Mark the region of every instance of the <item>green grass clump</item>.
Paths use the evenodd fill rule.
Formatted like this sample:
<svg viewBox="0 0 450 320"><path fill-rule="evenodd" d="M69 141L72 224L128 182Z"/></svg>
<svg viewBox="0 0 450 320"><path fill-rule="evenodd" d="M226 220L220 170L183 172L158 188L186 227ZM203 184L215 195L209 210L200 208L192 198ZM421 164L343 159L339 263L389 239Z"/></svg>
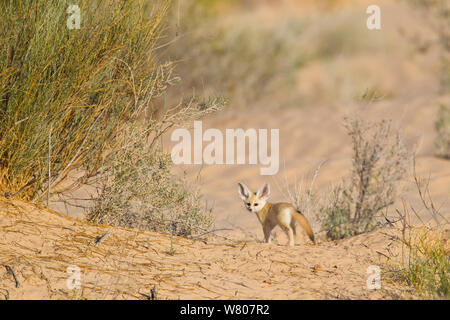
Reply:
<svg viewBox="0 0 450 320"><path fill-rule="evenodd" d="M323 226L325 227L326 233L327 238L332 239L339 239L346 238L350 237L354 235L356 231L352 228L351 223L346 213L346 210L341 208L335 208L329 211L326 216L323 222Z"/></svg>
<svg viewBox="0 0 450 320"><path fill-rule="evenodd" d="M450 283L449 278L450 264L447 240L441 236L432 236L427 232L422 232L416 237L405 240L404 243L408 251L407 257L408 261L396 267L396 276L415 288L418 293L426 297L442 299L450 299Z"/></svg>
<svg viewBox="0 0 450 320"><path fill-rule="evenodd" d="M25 199L41 200L46 194L48 182L48 166L51 170L50 184L53 188L61 182L69 171L74 169L85 172L84 177L93 176L98 170L108 144L127 123L135 121L154 97L164 91L170 81L170 64L158 64L153 57L154 46L161 33L163 26L162 21L168 9L167 1L99 1L81 0L77 2L81 15L80 29L71 30L66 26L69 15L66 11L73 1L50 0L46 1L0 1L0 96L0 190L6 194L14 194L26 184L32 182L19 196Z"/></svg>

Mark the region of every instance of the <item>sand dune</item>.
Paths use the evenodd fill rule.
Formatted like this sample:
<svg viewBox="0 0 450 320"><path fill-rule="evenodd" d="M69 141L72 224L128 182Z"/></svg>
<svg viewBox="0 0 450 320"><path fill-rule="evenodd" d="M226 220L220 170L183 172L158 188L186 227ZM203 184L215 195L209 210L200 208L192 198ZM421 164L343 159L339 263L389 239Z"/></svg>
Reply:
<svg viewBox="0 0 450 320"><path fill-rule="evenodd" d="M94 241L110 228L106 226L97 226L81 222L55 212L43 209L18 201L0 199L0 255L3 266L0 270L0 299L147 299L142 294L149 295L152 288L158 285L158 299L380 299L415 298L411 290L397 284L393 285L382 277L382 290L368 290L366 285L368 265L383 265L385 256L395 249L395 229L381 230L342 241L321 243L317 245L301 244L293 248L242 241L231 241L215 238L196 240L174 237L171 243L170 235L119 228L112 228L108 237L97 246ZM71 265L80 268L81 287L79 291L67 287L67 279L72 275L66 271Z"/></svg>

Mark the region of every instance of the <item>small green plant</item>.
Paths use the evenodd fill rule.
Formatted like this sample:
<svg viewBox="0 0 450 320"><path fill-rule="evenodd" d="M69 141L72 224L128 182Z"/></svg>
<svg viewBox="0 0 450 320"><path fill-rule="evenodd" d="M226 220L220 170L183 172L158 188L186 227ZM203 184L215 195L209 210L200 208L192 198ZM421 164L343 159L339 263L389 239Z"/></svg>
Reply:
<svg viewBox="0 0 450 320"><path fill-rule="evenodd" d="M402 233L401 237L398 237L401 247L401 256L397 255L391 254L390 274L393 279L402 281L415 288L418 293L427 298L450 299L450 285L449 281L450 261L450 247L448 221L445 214L441 213L439 209L441 206L435 204L431 196L430 189L430 178L424 179L418 176L416 170L416 162L414 156L413 161L413 175L418 194L422 204L428 215L433 218L426 226L418 227L411 227L410 222L410 212L413 212L418 218L420 210L415 209L411 204L403 203L404 208L403 211L395 210L400 218L399 220ZM401 257L400 262L397 258Z"/></svg>
<svg viewBox="0 0 450 320"><path fill-rule="evenodd" d="M436 142L435 140L436 150L436 155L446 159L450 159L450 106L441 105L439 111L438 115L438 119L435 124L435 128L437 133Z"/></svg>
<svg viewBox="0 0 450 320"><path fill-rule="evenodd" d="M435 236L429 231L418 232L418 235L404 239L403 244L407 250L407 261L395 267L396 275L399 279L414 287L418 293L424 296L432 298L450 299L450 287L449 274L450 270L449 249L446 245L449 242L441 235Z"/></svg>
<svg viewBox="0 0 450 320"><path fill-rule="evenodd" d="M351 228L351 224L346 213L346 210L341 208L335 208L329 212L324 222L327 231L326 236L331 239L338 239L345 238L353 236L355 232L353 228Z"/></svg>

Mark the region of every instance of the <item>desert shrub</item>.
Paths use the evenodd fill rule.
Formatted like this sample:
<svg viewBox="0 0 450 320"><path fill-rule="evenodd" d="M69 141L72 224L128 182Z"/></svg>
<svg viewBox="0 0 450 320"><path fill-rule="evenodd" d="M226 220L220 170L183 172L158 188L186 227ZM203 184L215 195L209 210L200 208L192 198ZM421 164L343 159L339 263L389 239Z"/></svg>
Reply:
<svg viewBox="0 0 450 320"><path fill-rule="evenodd" d="M126 227L137 228L186 236L211 227L213 223L211 210L203 206L201 199L196 190L189 186L182 180L171 173L172 162L168 154L152 147L145 131L139 128L128 128L122 135L122 141L105 163L98 186L98 195L88 213L88 219L94 222Z"/></svg>
<svg viewBox="0 0 450 320"><path fill-rule="evenodd" d="M443 105L441 105L439 110L438 117L437 121L435 123L435 127L437 135L435 142L436 148L436 155L443 158L450 159L450 107Z"/></svg>
<svg viewBox="0 0 450 320"><path fill-rule="evenodd" d="M161 135L170 128L179 125L185 121L198 118L208 113L216 111L223 107L224 102L221 98L204 101L193 98L185 103L181 103L171 112L163 114L160 121L142 121L124 128L110 146L109 156L104 158L101 164L96 182L97 192L93 200L93 205L87 208L88 221L118 226L136 228L185 236L209 229L213 224L212 210L203 203L198 190L191 186L183 179L173 174L171 170L173 165L170 155L162 150L157 142Z"/></svg>
<svg viewBox="0 0 450 320"><path fill-rule="evenodd" d="M411 156L402 141L399 131L391 130L391 121L385 120L374 123L368 123L359 118L347 119L345 123L348 133L352 140L353 156L352 174L331 192L331 197L321 209L321 221L322 227L326 232L327 237L331 239L340 239L371 231L377 227L377 214L390 205L394 203L398 189L398 183L406 173Z"/></svg>
<svg viewBox="0 0 450 320"><path fill-rule="evenodd" d="M163 28L163 19L168 9L167 1L94 1L82 0L78 2L81 14L81 28L71 30L66 26L69 15L66 11L73 1L0 1L0 106L0 187L3 194L16 195L21 190L20 197L40 201L47 193L47 186L56 187L72 169L84 173L82 179L95 175L110 141L115 139L115 134L130 122L136 121L155 96L160 95L171 82L171 63L157 63L153 57L153 50ZM50 178L48 172L49 166L51 170Z"/></svg>
<svg viewBox="0 0 450 320"><path fill-rule="evenodd" d="M326 234L328 238L333 239L340 239L350 237L356 234L354 229L345 209L341 208L335 208L331 210L328 210L326 220L324 224L327 231Z"/></svg>

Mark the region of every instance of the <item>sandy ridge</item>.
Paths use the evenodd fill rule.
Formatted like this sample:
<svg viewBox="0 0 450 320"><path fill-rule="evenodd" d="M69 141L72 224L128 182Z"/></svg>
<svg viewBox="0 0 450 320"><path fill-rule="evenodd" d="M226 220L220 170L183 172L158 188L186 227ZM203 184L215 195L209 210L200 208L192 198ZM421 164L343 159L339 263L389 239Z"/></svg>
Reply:
<svg viewBox="0 0 450 320"><path fill-rule="evenodd" d="M141 293L147 294L157 284L160 299L354 299L407 298L414 297L410 289L384 281L382 290L371 291L366 288L367 266L374 264L384 264L383 254L387 254L386 248L393 245L394 229L381 230L343 241L322 243L315 246L311 244L302 244L292 248L279 245L269 245L252 241L228 241L211 238L194 241L186 238L174 237L172 255L170 235L119 228L112 228L109 236L98 246L94 241L110 227L93 225L72 219L61 214L18 201L0 199L0 298L23 299L146 299ZM77 265L81 270L82 291L78 292L67 289L67 268L71 265ZM5 266L12 269L18 282L18 288L12 275Z"/></svg>

